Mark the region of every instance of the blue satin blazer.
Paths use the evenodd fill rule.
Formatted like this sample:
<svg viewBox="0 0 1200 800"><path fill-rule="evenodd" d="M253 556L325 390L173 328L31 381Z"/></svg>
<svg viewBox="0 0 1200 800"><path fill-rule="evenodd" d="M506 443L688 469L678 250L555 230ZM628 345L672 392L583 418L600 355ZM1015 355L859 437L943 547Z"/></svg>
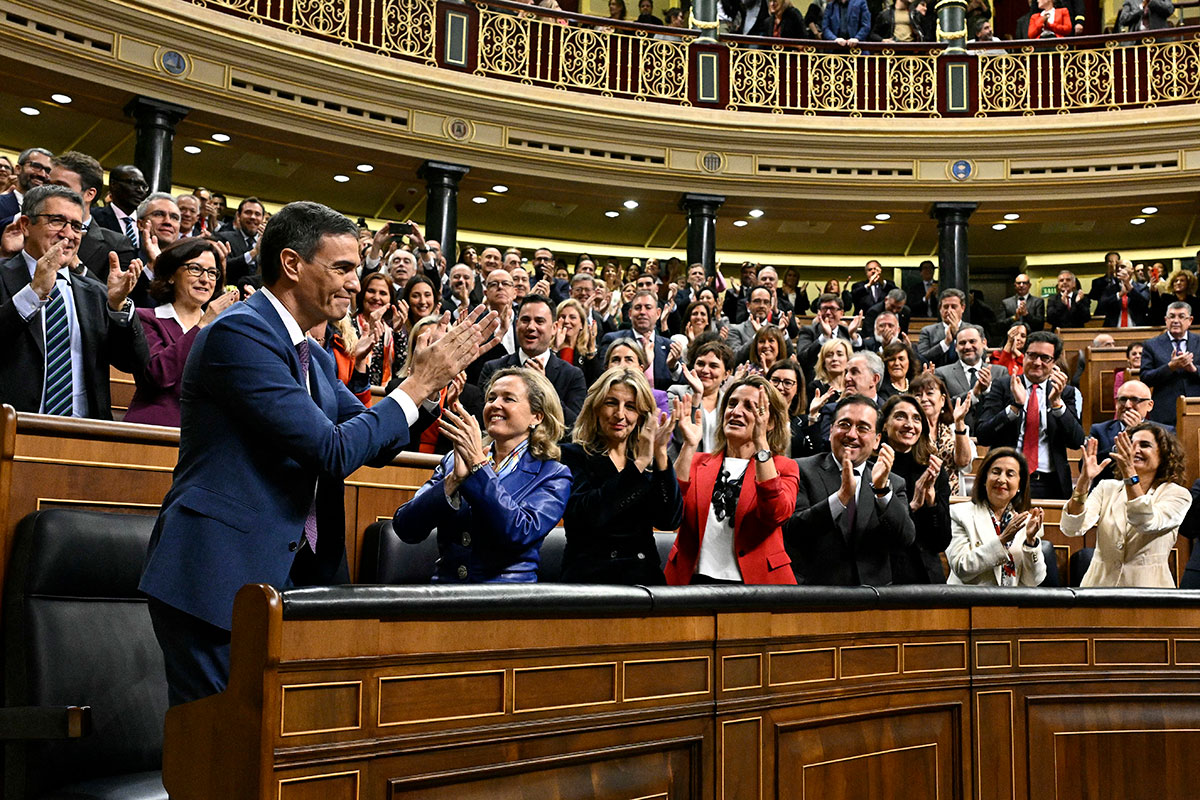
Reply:
<svg viewBox="0 0 1200 800"><path fill-rule="evenodd" d="M445 495L444 476L453 472L453 453L447 454L433 474L412 499L397 510L393 518L393 528L402 540L413 545L422 541L436 528L440 556L434 582L537 582L540 544L562 517L571 488L571 471L559 461L541 461L526 451L513 471L499 479L491 467L484 467L468 477L459 487L459 509L453 508Z"/></svg>

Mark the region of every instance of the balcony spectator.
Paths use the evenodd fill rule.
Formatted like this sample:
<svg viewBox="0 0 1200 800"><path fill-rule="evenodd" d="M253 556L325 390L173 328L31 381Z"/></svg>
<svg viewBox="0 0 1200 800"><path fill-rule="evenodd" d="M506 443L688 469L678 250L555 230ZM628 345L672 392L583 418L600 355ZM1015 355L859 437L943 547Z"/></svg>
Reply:
<svg viewBox="0 0 1200 800"><path fill-rule="evenodd" d="M982 464L972 492L972 502L952 504L951 509L951 541L946 553L950 569L949 584L1008 586L1037 586L1045 579L1046 567L1040 550L1043 516L1041 508L1029 509L1029 471L1023 456L1017 451L1004 446L990 451Z"/></svg>
<svg viewBox="0 0 1200 800"><path fill-rule="evenodd" d="M1153 293L1149 323L1156 326L1164 323L1168 306L1175 302L1184 302L1194 309L1198 304L1197 291L1198 281L1196 273L1187 270L1176 269L1167 280L1165 290Z"/></svg>
<svg viewBox="0 0 1200 800"><path fill-rule="evenodd" d="M890 4L886 4L874 20L870 41L907 43L924 41L925 32L920 24L920 16L910 11L910 0L894 0Z"/></svg>
<svg viewBox="0 0 1200 800"><path fill-rule="evenodd" d="M635 21L644 24L663 25L664 23L662 19L654 15L653 10L653 4L652 0L638 0L639 17Z"/></svg>
<svg viewBox="0 0 1200 800"><path fill-rule="evenodd" d="M987 0L969 0L966 11L966 16L968 35L980 41L991 41L991 28L992 8ZM988 39L981 39L984 25L987 25L987 33Z"/></svg>
<svg viewBox="0 0 1200 800"><path fill-rule="evenodd" d="M131 261L135 256L134 248L127 238L98 224L92 226L91 205L103 185L103 171L99 163L92 157L75 151L67 151L53 158L49 181L53 185L63 186L79 193L83 200L83 221L85 229L78 246L78 259L90 276L103 283L107 281L111 253L115 252L118 256L118 265L122 271L127 270Z"/></svg>
<svg viewBox="0 0 1200 800"><path fill-rule="evenodd" d="M238 291L223 292L223 249L207 237L193 237L177 242L163 250L156 263L159 270L148 294L160 304L156 307L138 309L137 313L147 340L149 359L143 372L135 375L137 388L124 418L126 422L179 427L181 422L180 402L184 366L198 333L239 299Z"/></svg>
<svg viewBox="0 0 1200 800"><path fill-rule="evenodd" d="M870 260L865 266L866 279L855 283L850 290L855 310L861 314L865 314L868 309L878 303L882 302L888 293L897 288L893 282L884 278L882 274L882 265L876 260Z"/></svg>
<svg viewBox="0 0 1200 800"><path fill-rule="evenodd" d="M869 36L871 28L871 16L866 0L828 0L824 11L822 27L823 40L832 41L841 46L855 47Z"/></svg>
<svg viewBox="0 0 1200 800"><path fill-rule="evenodd" d="M136 209L149 193L149 187L140 170L133 165L121 165L109 171L109 199L107 205L93 210L93 219L104 227L126 236L130 241L136 251L140 251L141 243L137 224Z"/></svg>
<svg viewBox="0 0 1200 800"><path fill-rule="evenodd" d="M15 173L16 185L0 197L0 229L10 224L21 214L24 195L34 188L47 184L52 168L53 153L43 148L33 147L22 151L19 155Z"/></svg>
<svg viewBox="0 0 1200 800"><path fill-rule="evenodd" d="M1031 0L1031 6L1028 31L1028 39L1066 37L1074 31L1070 12L1065 8L1055 8L1055 0ZM1031 7L1034 2L1037 7Z"/></svg>
<svg viewBox="0 0 1200 800"><path fill-rule="evenodd" d="M1189 332L1193 320L1192 309L1187 303L1175 302L1168 307L1165 318L1166 332L1144 342L1141 364L1140 380L1153 389L1155 408L1146 416L1149 420L1167 425L1174 425L1176 421L1176 398L1200 396L1200 376L1197 372L1197 363L1200 359L1200 336Z"/></svg>
<svg viewBox="0 0 1200 800"><path fill-rule="evenodd" d="M771 37L786 39L799 39L804 38L805 29L803 17L800 13L792 4L791 0L768 0L767 6L771 19L769 27Z"/></svg>
<svg viewBox="0 0 1200 800"><path fill-rule="evenodd" d="M1171 0L1125 0L1118 13L1116 27L1116 32L1132 32L1148 30L1155 30L1169 27L1169 18L1176 10Z"/></svg>
<svg viewBox="0 0 1200 800"><path fill-rule="evenodd" d="M4 342L4 355L0 360L0 400L20 411L111 420L110 365L136 375L149 357L145 337L128 297L139 276L142 264L135 260L127 272L111 267L104 285L86 275L74 275L68 267L74 262L82 229L83 200L76 192L62 186L42 185L27 191L17 225L23 240L23 249L0 264L0 337Z"/></svg>
<svg viewBox="0 0 1200 800"><path fill-rule="evenodd" d="M903 479L891 471L895 451L883 444L873 465L867 463L880 444L879 410L874 401L850 394L837 403L833 418L830 451L799 460L799 484L795 512L783 528L790 558L796 565L806 585L886 585L892 583L891 554L911 545L916 538Z"/></svg>
<svg viewBox="0 0 1200 800"><path fill-rule="evenodd" d="M924 362L932 363L936 367L952 363L956 356L955 343L958 330L962 323L966 298L965 294L957 289L952 288L941 291L939 307L941 321L922 327L916 348L918 354Z"/></svg>
<svg viewBox="0 0 1200 800"><path fill-rule="evenodd" d="M1046 319L1052 329L1084 327L1091 317L1090 304L1080 288L1074 273L1064 269L1057 276L1057 294L1045 300Z"/></svg>
<svg viewBox="0 0 1200 800"><path fill-rule="evenodd" d="M1192 503L1192 496L1184 484L1185 462L1183 448L1173 434L1154 424L1141 424L1118 434L1109 458L1097 463L1097 441L1089 439L1085 444L1077 483L1059 523L1065 536L1080 536L1096 526L1095 553L1080 587L1115 586L1176 588L1168 563L1180 527ZM1117 480L1096 480L1110 459L1115 469Z"/></svg>
<svg viewBox="0 0 1200 800"><path fill-rule="evenodd" d="M673 402L673 415L684 442L674 465L684 499L682 523L664 572L670 585L707 584L796 584L780 528L791 516L797 500L797 464L788 457L790 431L783 398L765 378L755 375L734 381L721 401L714 453L698 453L701 429L698 398Z"/></svg>
<svg viewBox="0 0 1200 800"><path fill-rule="evenodd" d="M883 360L886 372L879 388L879 395L885 400L895 395L910 392L910 382L917 376L919 369L918 357L910 344L895 341L883 348L880 355Z"/></svg>
<svg viewBox="0 0 1200 800"><path fill-rule="evenodd" d="M908 512L914 525L915 539L912 544L892 556L892 584L940 584L946 582L941 556L951 540L950 521L950 484L941 459L930 446L927 418L911 395L895 395L888 400L881 411L882 423L882 444L890 446L895 453L891 472L903 479L908 501Z"/></svg>
<svg viewBox="0 0 1200 800"><path fill-rule="evenodd" d="M664 12L664 19L666 27L686 29L686 19L681 9L677 7L669 7ZM659 33L654 35L655 40L662 40L666 41L679 40L683 38L682 34L675 34Z"/></svg>
<svg viewBox="0 0 1200 800"><path fill-rule="evenodd" d="M1143 350L1143 343L1135 342L1126 346L1126 365L1122 368L1115 370L1114 375L1114 397L1118 396L1122 385L1128 380L1134 379L1140 370Z"/></svg>
<svg viewBox="0 0 1200 800"><path fill-rule="evenodd" d="M562 446L562 461L571 471L572 487L563 518L567 542L563 562L563 580L570 582L657 585L666 583L655 542L654 529L673 530L680 525L683 508L682 494L667 450L676 423L666 415L660 415L643 374L638 369L614 368L604 373L590 389L579 416L571 443Z"/></svg>
<svg viewBox="0 0 1200 800"><path fill-rule="evenodd" d="M1045 304L1042 298L1031 292L1031 279L1026 273L1020 273L1014 281L1015 295L1002 299L1002 305L1005 325L1014 321L1021 320L1027 323L1031 332L1041 331L1044 327L1045 317Z"/></svg>
<svg viewBox="0 0 1200 800"><path fill-rule="evenodd" d="M978 24L977 32L974 38L970 40L970 43L995 43L999 41L995 36L992 24L990 20L984 20ZM1006 51L1001 48L989 48L969 51L975 54L998 55L1003 55Z"/></svg>
<svg viewBox="0 0 1200 800"><path fill-rule="evenodd" d="M455 446L413 498L397 510L393 518L394 530L403 541L416 545L436 529L439 556L433 581L437 583L500 582L537 582L541 542L562 517L571 488L571 473L560 461L559 441L565 430L559 401L547 377L531 369L508 368L498 371L488 385L483 412L487 441L477 422L461 404L443 410L439 426Z"/></svg>
<svg viewBox="0 0 1200 800"><path fill-rule="evenodd" d="M1104 327L1132 327L1146 325L1149 313L1149 292L1147 286L1135 282L1133 266L1127 261L1122 260L1117 267L1114 280L1109 282L1094 312L1105 316Z"/></svg>

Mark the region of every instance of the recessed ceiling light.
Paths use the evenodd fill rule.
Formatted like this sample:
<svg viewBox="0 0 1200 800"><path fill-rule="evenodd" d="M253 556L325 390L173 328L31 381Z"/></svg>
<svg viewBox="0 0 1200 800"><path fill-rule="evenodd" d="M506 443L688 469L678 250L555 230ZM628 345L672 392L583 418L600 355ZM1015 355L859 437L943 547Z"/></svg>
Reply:
<svg viewBox="0 0 1200 800"><path fill-rule="evenodd" d="M626 209L632 210L638 208L639 204L636 200L626 200L623 204Z"/></svg>
<svg viewBox="0 0 1200 800"><path fill-rule="evenodd" d="M488 198L481 196L474 196L471 201L477 204L484 204L488 202Z"/></svg>
<svg viewBox="0 0 1200 800"><path fill-rule="evenodd" d="M736 220L733 224L737 227L743 227L749 224L747 220Z"/></svg>
<svg viewBox="0 0 1200 800"><path fill-rule="evenodd" d="M864 231L870 231L875 230L876 226L872 224L865 224L860 226L860 229Z"/></svg>
<svg viewBox="0 0 1200 800"><path fill-rule="evenodd" d="M211 140L219 142L229 142L231 138L228 134L222 133L213 133L211 136Z"/></svg>
<svg viewBox="0 0 1200 800"><path fill-rule="evenodd" d="M365 163L357 165L356 169L361 172L365 173L369 173L374 170L374 166L370 164Z"/></svg>
<svg viewBox="0 0 1200 800"><path fill-rule="evenodd" d="M508 186L501 184L497 184L492 187L492 191L499 193L506 193L508 190Z"/></svg>
<svg viewBox="0 0 1200 800"><path fill-rule="evenodd" d="M993 230L1000 231L1007 229L1007 224L1003 223L996 223L991 226Z"/></svg>
<svg viewBox="0 0 1200 800"><path fill-rule="evenodd" d="M1141 209L1141 213L1147 215L1155 214L1158 210L1158 208L1153 206L1148 206Z"/></svg>
<svg viewBox="0 0 1200 800"><path fill-rule="evenodd" d="M1137 217L1130 220L1130 223L1134 225L1140 225L1144 224L1147 220L1141 217Z"/></svg>
<svg viewBox="0 0 1200 800"><path fill-rule="evenodd" d="M56 102L62 104L68 104L72 102L72 98L68 95L60 93L56 93L51 95L51 99Z"/></svg>
<svg viewBox="0 0 1200 800"><path fill-rule="evenodd" d="M609 218L614 218L619 217L619 212L614 210L610 210L605 212L605 216Z"/></svg>
<svg viewBox="0 0 1200 800"><path fill-rule="evenodd" d="M34 107L29 106L25 106L20 108L20 112L28 116L36 116L40 114L40 110Z"/></svg>
<svg viewBox="0 0 1200 800"><path fill-rule="evenodd" d="M1020 214L1016 213L1006 213L1003 218L1009 221L1014 221L1020 219Z"/></svg>
<svg viewBox="0 0 1200 800"><path fill-rule="evenodd" d="M344 175L340 174L333 175L333 178L336 182L343 183L347 182L350 180L349 176Z"/></svg>
<svg viewBox="0 0 1200 800"><path fill-rule="evenodd" d="M756 219L762 217L765 213L760 209L753 209L749 211L749 216Z"/></svg>
<svg viewBox="0 0 1200 800"><path fill-rule="evenodd" d="M887 213L879 213L875 215L875 219L879 221L886 221L891 219L891 215Z"/></svg>
<svg viewBox="0 0 1200 800"><path fill-rule="evenodd" d="M193 145L186 145L183 149L186 153L193 154L197 154L202 152L201 148L197 146Z"/></svg>

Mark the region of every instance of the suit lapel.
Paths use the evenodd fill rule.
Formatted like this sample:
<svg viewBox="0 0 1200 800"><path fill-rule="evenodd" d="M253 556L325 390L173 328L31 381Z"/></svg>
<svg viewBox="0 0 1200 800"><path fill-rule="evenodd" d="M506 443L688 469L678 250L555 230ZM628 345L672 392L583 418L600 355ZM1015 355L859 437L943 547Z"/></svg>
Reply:
<svg viewBox="0 0 1200 800"><path fill-rule="evenodd" d="M708 511L710 507L717 476L723 463L723 455L714 454L709 458L705 459L701 467L696 470L695 486L690 487L696 494L698 501L695 505L697 512L697 530L703 531L705 527Z"/></svg>
<svg viewBox="0 0 1200 800"><path fill-rule="evenodd" d="M30 280L24 259L20 252L2 264L4 269L0 269L0 277L4 282L7 296L9 300L30 283ZM31 324L27 326L43 362L45 358L45 344L42 324Z"/></svg>
<svg viewBox="0 0 1200 800"><path fill-rule="evenodd" d="M269 299L260 292L256 292L244 301L246 305L258 313L282 342L290 370L298 384L303 384L300 368L299 355L296 351L296 347L292 345L290 337L281 317ZM316 347L315 342L309 341L310 348ZM310 356L310 368L316 361Z"/></svg>
<svg viewBox="0 0 1200 800"><path fill-rule="evenodd" d="M752 457L747 465L744 473L735 516L735 531L743 530L742 525L744 517L756 508L756 484L755 461Z"/></svg>

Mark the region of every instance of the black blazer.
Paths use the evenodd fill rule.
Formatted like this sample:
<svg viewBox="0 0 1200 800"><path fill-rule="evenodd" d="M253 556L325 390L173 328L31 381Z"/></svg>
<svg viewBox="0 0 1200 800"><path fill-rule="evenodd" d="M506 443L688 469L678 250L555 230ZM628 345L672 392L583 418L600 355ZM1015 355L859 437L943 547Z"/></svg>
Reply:
<svg viewBox="0 0 1200 800"><path fill-rule="evenodd" d="M121 269L126 271L135 256L133 245L123 233L117 233L97 223L93 215L93 222L82 236L78 249L79 260L87 270L88 275L94 278L102 284L106 284L109 270L109 252L117 252Z"/></svg>
<svg viewBox="0 0 1200 800"><path fill-rule="evenodd" d="M876 303L881 302L891 290L897 288L894 282L882 278L878 286L878 298L873 297L866 280L854 283L851 289L851 294L856 312L866 313L869 308Z"/></svg>
<svg viewBox="0 0 1200 800"><path fill-rule="evenodd" d="M562 578L566 582L664 585L665 581L653 533L655 529L674 530L680 526L684 501L672 465L660 472L651 465L645 472L639 472L631 458L619 473L607 454L589 454L578 444L562 445L561 461L572 471L572 488L563 517L566 539Z"/></svg>
<svg viewBox="0 0 1200 800"><path fill-rule="evenodd" d="M913 544L893 554L892 559L893 584L938 584L947 582L940 555L951 542L950 505L951 491L947 469L954 467L944 465L935 484L936 499L933 506L924 506L915 512L908 510L915 529L916 538ZM911 453L896 453L892 474L903 478L910 499L917 481L925 470L924 466L918 463Z"/></svg>
<svg viewBox="0 0 1200 800"><path fill-rule="evenodd" d="M546 368L546 376L554 386L563 409L564 422L568 430L572 427L586 397L587 389L582 371L551 352ZM493 373L500 369L508 367L520 367L520 349L513 353L486 363L480 372L479 383L480 387L486 387Z"/></svg>
<svg viewBox="0 0 1200 800"><path fill-rule="evenodd" d="M1104 327L1119 327L1122 306L1119 292L1121 285L1119 281L1113 281L1105 290L1095 309L1096 315L1103 314L1105 319ZM1143 285L1134 283L1128 295L1128 309L1131 326L1148 325L1150 306L1148 289Z"/></svg>
<svg viewBox="0 0 1200 800"><path fill-rule="evenodd" d="M978 442L989 447L1016 447L1024 420L1023 413L1010 421L1006 411L1007 407L1014 402L1009 380L993 380L990 390L983 398L977 415L978 423L976 434ZM1066 408L1060 416L1048 410L1042 424L1046 427L1051 461L1050 468L1057 476L1061 486L1068 492L1073 485L1067 453L1067 448L1081 448L1085 438L1081 423L1074 410L1075 389L1069 385L1063 389L1062 399Z"/></svg>
<svg viewBox="0 0 1200 800"><path fill-rule="evenodd" d="M107 229L115 232L124 237L126 236L125 232L122 226L118 221L114 210L111 206L91 207L91 217L94 222Z"/></svg>
<svg viewBox="0 0 1200 800"><path fill-rule="evenodd" d="M246 258L252 248L247 243L245 235L236 227L230 230L218 232L215 237L225 242L230 246L230 252L226 260L226 284L234 284L240 278L257 272L257 264L248 264Z"/></svg>
<svg viewBox="0 0 1200 800"><path fill-rule="evenodd" d="M70 281L82 345L83 373L89 418L111 420L110 364L123 371L138 375L149 359L149 352L143 329L135 313L125 324L119 324L108 310L107 287L85 275L73 275ZM39 412L44 387L45 345L41 314L36 313L27 321L20 317L13 301L13 296L31 282L23 255L19 253L0 264L0 343L0 402L12 404L18 411Z"/></svg>
<svg viewBox="0 0 1200 800"><path fill-rule="evenodd" d="M1084 327L1091 317L1089 300L1087 296L1080 293L1077 300L1073 300L1069 309L1058 295L1050 297L1046 300L1046 322L1053 328L1067 328Z"/></svg>
<svg viewBox="0 0 1200 800"><path fill-rule="evenodd" d="M892 583L891 554L911 545L915 539L915 529L908 511L908 499L903 478L893 473L888 477L893 494L885 510L881 509L870 486L869 472L864 474L856 500L857 510L854 531L848 535L843 532L841 520L834 522L828 498L837 493L841 484L841 467L831 453L799 459L799 485L795 513L783 527L784 542L799 582L811 585L887 585ZM872 462L868 461L864 468L869 469Z"/></svg>

